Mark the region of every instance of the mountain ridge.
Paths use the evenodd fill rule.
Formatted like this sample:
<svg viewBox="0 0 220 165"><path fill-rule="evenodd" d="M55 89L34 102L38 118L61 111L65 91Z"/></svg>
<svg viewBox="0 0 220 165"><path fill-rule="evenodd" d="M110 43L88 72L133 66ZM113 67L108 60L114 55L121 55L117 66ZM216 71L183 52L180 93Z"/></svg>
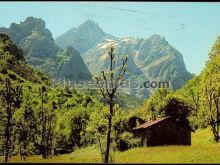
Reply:
<svg viewBox="0 0 220 165"><path fill-rule="evenodd" d="M25 20L20 22L20 24L12 23L8 29L4 27L0 28L0 32L6 33L18 47L22 50L25 57L26 61L38 69L41 70L48 75L52 77L57 77L62 78L67 77L72 80L75 80L78 76L86 79L91 79L91 75L80 55L77 57L78 51L71 52L71 53L67 51L62 49L61 47L56 44L52 34L49 29L46 28L46 23L42 18L27 17ZM70 68L65 67L66 72L61 70L62 74L57 75L58 70L57 66L67 60L71 61L68 63ZM73 64L81 67L79 68L71 68ZM70 59L74 57L76 59ZM77 71L79 69L82 71Z"/></svg>
<svg viewBox="0 0 220 165"><path fill-rule="evenodd" d="M106 34L99 37L99 41L95 40L93 46L87 47L87 51L82 51L81 55L83 58L91 73L96 74L102 70L107 69L108 63L107 52L107 48L112 44L115 48L115 52L117 61L120 61L120 59L125 53L129 58L128 63L128 69L131 73L131 76L127 79L140 79L140 81L155 80L169 81L173 89L175 90L179 88L187 81L192 78L192 74L187 71L183 58L182 54L165 39L165 37L158 34L152 34L148 39L142 38L127 37L121 38L110 35L105 32L103 33ZM96 23L92 23L90 19L89 21L82 24L75 28L75 33L80 30L83 25L87 24L85 27L89 30L95 28L101 29ZM84 28L84 38L88 38L90 43L91 38ZM80 34L74 34L72 37L76 40L78 35L80 36ZM90 27L87 25L95 25L95 27ZM87 40L82 44L87 45ZM63 32L62 38L65 34ZM115 65L120 65L120 62L119 63ZM65 40L65 37L62 39ZM72 44L71 42L68 44Z"/></svg>
<svg viewBox="0 0 220 165"><path fill-rule="evenodd" d="M48 74L53 78L62 78L66 77L71 80L76 80L80 79L87 80L91 79L92 74L96 74L107 68L108 64L107 48L112 44L115 46L116 62L116 66L120 66L120 60L125 53L129 58L127 65L128 69L131 74L126 77L128 80L133 81L137 80L141 82L148 81L169 81L172 88L175 90L179 88L187 81L192 78L192 74L187 71L182 54L175 48L162 36L158 34L155 34L146 39L142 38L126 37L122 38L116 37L103 31L99 25L91 20L88 20L77 27L71 28L67 33L63 33L59 39L65 40L65 36L68 36L67 41L69 42L61 42L65 45L59 45L58 44L57 38L54 40L51 32L46 27L45 21L32 17L27 17L26 20L18 24L12 23L9 28L0 28L0 31L6 32L10 37L11 35L16 44L23 50L25 57L29 63ZM143 98L148 97L150 93L152 93L154 89L143 89L131 89L125 92L133 95L137 95ZM69 47L72 51L68 52ZM64 46L66 48L64 49L60 47ZM68 39L72 37L72 41Z"/></svg>
<svg viewBox="0 0 220 165"><path fill-rule="evenodd" d="M55 38L55 42L63 48L67 48L65 47L70 46L74 45L74 46L78 52L83 53L92 47L104 37L107 35L107 34L103 32L103 31L99 26L98 24L89 19L82 24L75 28L75 27L72 28L66 32ZM87 44L85 46L85 42L86 40ZM89 42L90 41L92 42Z"/></svg>

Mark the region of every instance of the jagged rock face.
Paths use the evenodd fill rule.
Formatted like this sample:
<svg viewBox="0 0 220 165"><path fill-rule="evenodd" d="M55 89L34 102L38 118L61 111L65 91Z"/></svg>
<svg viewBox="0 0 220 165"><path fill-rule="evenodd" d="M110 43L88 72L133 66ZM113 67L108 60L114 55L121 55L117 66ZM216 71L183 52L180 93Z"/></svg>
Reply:
<svg viewBox="0 0 220 165"><path fill-rule="evenodd" d="M59 78L64 76L62 75L64 75L65 79L72 80L91 80L92 76L84 62L78 51L77 51L72 47L68 47L66 51L64 53L68 54L68 56L71 56L70 60L64 65L56 72L55 77Z"/></svg>
<svg viewBox="0 0 220 165"><path fill-rule="evenodd" d="M56 43L67 50L60 49L55 43L51 33L46 27L45 22L41 19L37 19L29 16L25 21L18 24L13 24L8 28L0 28L0 31L7 33L18 46L21 47L28 62L54 77L64 78L72 80L83 79L90 79L91 75L89 71L94 74L100 73L101 70L106 70L109 65L109 58L107 52L107 50L110 45L114 45L117 62L116 61L116 66L121 66L121 59L124 54L128 55L127 67L130 74L125 77L129 80L150 81L169 81L171 88L176 89L180 88L187 80L191 79L192 75L187 71L181 53L179 52L167 42L165 38L157 34L154 35L147 39L140 39L128 37L126 38L118 38L106 33L95 23L89 20L84 23L77 28L73 28L56 39ZM147 97L151 91L147 89L132 89L128 92L143 97ZM67 47L69 46L73 46L75 48ZM80 52L81 56L77 53Z"/></svg>
<svg viewBox="0 0 220 165"><path fill-rule="evenodd" d="M109 41L100 43L95 47L86 52L82 55L91 72L96 74L100 73L100 71L108 69L108 68L110 64L110 59L108 53L108 51ZM130 73L134 75L139 75L143 74L140 68L137 66L133 60L133 58L130 58L130 54L128 54L128 56L127 67ZM131 50L125 50L122 48L126 45L121 45L121 47L114 46L116 47L115 53L116 61L116 68L120 66L121 66L122 62L121 58L122 58L121 54L117 53L120 51L125 51L124 55L125 54L126 54Z"/></svg>
<svg viewBox="0 0 220 165"><path fill-rule="evenodd" d="M131 74L130 76L134 75L139 76L141 80L145 81L146 80L155 81L153 80L161 81L170 81L172 89L177 89L181 87L187 80L191 79L192 75L186 70L184 62L181 54L166 41L165 38L158 35L154 35L147 40L141 39L126 38L113 40L107 39L101 43L98 44L93 48L83 54L82 55L86 64L92 73L98 73L102 70L105 70L109 63L109 59L107 53L107 49L110 44L114 45L117 61L121 61L120 60L124 54L128 55L129 60L127 64L128 70ZM120 63L117 64L120 65Z"/></svg>
<svg viewBox="0 0 220 165"><path fill-rule="evenodd" d="M71 41L77 40L81 37L84 38L83 43L78 42L77 46L82 53L81 54L91 73L96 74L103 70L106 70L109 65L109 58L107 52L107 50L111 44L115 47L116 60L117 58L116 66L120 66L121 62L120 58L121 59L124 54L128 55L127 69L130 73L127 77L128 80L150 81L168 81L171 88L175 90L179 88L188 80L192 78L192 74L187 71L181 53L171 46L165 38L157 34L152 35L149 39L140 39L128 37L126 38L118 38L105 33L98 27L98 25L90 21L83 24L77 28L74 28L68 32L61 36L57 38L56 42L59 44L59 39L65 40L66 36L68 36L68 40L72 37ZM139 90L130 90L131 93L138 93L143 96L147 96L151 91L147 89L141 89ZM99 37L98 39L94 39L91 45L92 34L95 38L97 33ZM76 42L68 42L68 44L62 42L64 47L72 44ZM85 49L85 44L87 46ZM84 47L82 50L81 47ZM90 31L94 30L94 32Z"/></svg>
<svg viewBox="0 0 220 165"><path fill-rule="evenodd" d="M146 40L144 39L138 39L135 46L136 52L135 56L135 60L141 67L145 67L154 61L157 60L167 54L168 56L174 49L174 48L170 46L168 42L164 39L166 38L160 36L156 34L155 34Z"/></svg>
<svg viewBox="0 0 220 165"><path fill-rule="evenodd" d="M25 21L18 24L12 23L10 27L8 28L0 28L0 32L4 32L8 35L9 35L12 40L17 46L23 50L25 56L27 61L32 64L35 65L39 65L43 63L42 58L45 58L50 57L50 58L54 57L56 53L60 50L59 46L56 45L52 36L51 32L47 29L46 28L45 22L41 19L37 19L32 17L27 17Z"/></svg>
<svg viewBox="0 0 220 165"><path fill-rule="evenodd" d="M138 81L143 81L149 80L144 75L143 71L136 64L132 56L133 49L133 45L132 45L134 40L129 38L127 39L122 40L115 37L113 37L109 35L110 37L101 41L96 45L92 48L86 52L82 54L82 56L89 69L91 73L95 74L99 74L102 70L106 70L109 69L110 61L110 59L108 53L108 49L110 45L113 45L115 48L116 68L118 68L117 72L118 71L122 63L122 59L123 55L128 55L127 68L127 69L129 73L125 75L125 79L131 82ZM136 95L140 97L146 98L150 94L148 89L135 89L131 88L131 89L128 88L123 91L125 92L132 95Z"/></svg>
<svg viewBox="0 0 220 165"><path fill-rule="evenodd" d="M95 45L106 36L106 35L101 28L97 24L90 20L87 20L87 21L78 27L77 28L73 28L55 39L56 43L62 47L62 48L66 48L68 46L74 46L75 49L81 53L84 53Z"/></svg>
<svg viewBox="0 0 220 165"><path fill-rule="evenodd" d="M80 80L84 79L86 80L91 79L91 75L82 58L77 51L73 48L67 48L66 51L59 47L55 42L50 31L46 27L45 22L41 19L31 17L27 17L25 21L18 24L12 23L9 28L0 28L0 32L3 32L9 35L19 48L21 48L23 52L28 63L32 64L34 66L38 69L42 70L53 78L57 77L61 78L65 78L71 80ZM83 29L89 26L89 21ZM61 67L57 67L60 65L61 63Z"/></svg>
<svg viewBox="0 0 220 165"><path fill-rule="evenodd" d="M173 89L177 89L181 87L186 81L192 78L192 74L189 73L186 69L181 53L179 52L166 41L165 38L155 34L148 39L146 40L141 40L137 42L136 49L136 53L134 57L134 59L137 64L148 78L150 79L154 79L166 81L170 81Z"/></svg>

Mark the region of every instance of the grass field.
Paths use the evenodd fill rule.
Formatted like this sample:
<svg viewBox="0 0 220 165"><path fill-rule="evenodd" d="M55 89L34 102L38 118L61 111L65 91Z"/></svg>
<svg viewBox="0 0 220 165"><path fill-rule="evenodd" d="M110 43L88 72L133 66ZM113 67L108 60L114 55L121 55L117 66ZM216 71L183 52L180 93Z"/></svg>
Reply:
<svg viewBox="0 0 220 165"><path fill-rule="evenodd" d="M192 134L192 146L175 146L153 147L142 147L131 149L127 151L114 153L113 158L113 162L118 163L220 163L220 144L214 144L212 141L212 135L210 129L206 129L202 130L197 130L197 132ZM99 151L95 146L91 146L86 148L80 149L70 154L66 154L57 156L44 160L39 156L32 156L27 158L26 162L58 163L60 162L65 163L96 163L101 162ZM25 162L20 160L20 156L16 156L12 158L11 162Z"/></svg>

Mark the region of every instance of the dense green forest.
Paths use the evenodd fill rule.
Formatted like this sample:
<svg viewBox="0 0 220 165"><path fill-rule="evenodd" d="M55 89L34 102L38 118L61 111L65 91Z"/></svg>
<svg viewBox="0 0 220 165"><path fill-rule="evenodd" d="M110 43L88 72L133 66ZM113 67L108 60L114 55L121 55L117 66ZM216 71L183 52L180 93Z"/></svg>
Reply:
<svg viewBox="0 0 220 165"><path fill-rule="evenodd" d="M68 87L63 88L60 84L52 86L51 81L45 74L32 68L26 61L21 50L16 47L7 35L0 33L0 115L1 119L0 124L0 154L4 157L5 161L9 161L14 155L20 155L22 159L30 155L42 155L43 158L48 158L58 154L70 153L77 149L96 144L102 153L104 153L108 128L109 108L99 91L93 90L79 90ZM142 118L146 120L155 119L165 116L172 116L178 119L182 122L189 122L193 129L204 128L210 126L213 133L213 138L215 142L219 142L220 108L220 41L220 37L218 37L208 56L205 68L200 75L194 77L190 80L181 88L175 91L168 89L160 89L154 92L151 97L144 101L142 106L141 101L135 102L133 97L125 95L121 93L116 93L117 97L113 108L114 112L112 119L112 128L110 157L113 152L139 146L139 140L134 138L129 131L128 121L130 117L135 116ZM138 108L134 108L134 102L140 105Z"/></svg>
<svg viewBox="0 0 220 165"><path fill-rule="evenodd" d="M58 154L71 152L78 147L84 147L93 144L103 143L103 138L105 135L107 108L97 91L88 90L78 91L69 87L64 88L60 85L52 86L50 80L43 73L36 71L30 66L25 61L22 53L5 34L0 34L1 68L1 128L1 154L5 156L5 161L9 160L11 156L19 154L23 157L33 154L40 154L45 158ZM119 105L127 109L122 100L118 99L117 112L113 118L114 136L114 149L120 149L120 143L125 142L128 148L136 144L132 138L132 134L128 132L127 122L129 111L123 110ZM123 97L123 94L118 95Z"/></svg>

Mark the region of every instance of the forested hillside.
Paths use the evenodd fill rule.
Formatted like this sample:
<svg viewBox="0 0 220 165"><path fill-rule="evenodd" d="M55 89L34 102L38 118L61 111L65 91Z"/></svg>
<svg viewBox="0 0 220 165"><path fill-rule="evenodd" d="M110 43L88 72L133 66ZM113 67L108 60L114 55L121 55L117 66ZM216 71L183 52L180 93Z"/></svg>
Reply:
<svg viewBox="0 0 220 165"><path fill-rule="evenodd" d="M106 122L107 108L104 102L96 91L78 91L68 87L64 88L58 85L52 86L50 79L40 72L35 70L26 63L22 51L15 46L8 36L4 34L0 34L1 70L0 96L1 102L0 109L1 119L0 127L2 134L0 141L0 153L5 155L5 161L9 161L11 156L19 154L22 158L33 154L40 154L45 158L58 154L71 152L80 147L84 147L89 145L98 143L99 140L103 142L104 132L97 131L105 128ZM117 106L117 112L114 118L114 149L121 149L121 143L123 140L129 149L133 144L132 135L127 132L128 128L127 123L128 117L128 112L120 108L129 109L123 99L118 99L118 104L122 106Z"/></svg>

